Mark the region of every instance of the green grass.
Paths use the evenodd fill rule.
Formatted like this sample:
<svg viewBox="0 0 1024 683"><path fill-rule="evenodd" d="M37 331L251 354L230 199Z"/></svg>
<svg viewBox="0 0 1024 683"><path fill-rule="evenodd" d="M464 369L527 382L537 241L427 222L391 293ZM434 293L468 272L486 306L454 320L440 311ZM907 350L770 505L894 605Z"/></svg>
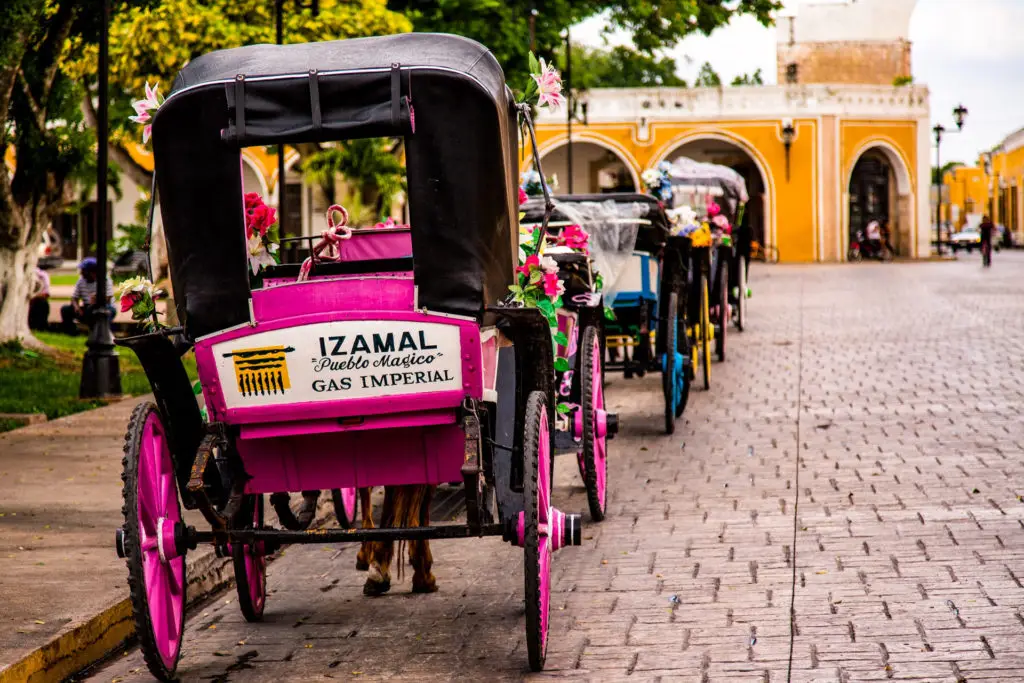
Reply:
<svg viewBox="0 0 1024 683"><path fill-rule="evenodd" d="M50 279L51 285L74 285L77 281L78 277L78 273L65 273L61 274L51 275Z"/></svg>
<svg viewBox="0 0 1024 683"><path fill-rule="evenodd" d="M79 384L86 339L84 335L73 337L57 333L38 332L35 337L55 350L50 354L42 354L22 348L16 341L0 345L0 413L45 413L50 420L85 410L105 405L104 401L78 398ZM150 384L135 354L128 349L118 348L122 392L137 396L152 392ZM194 379L196 375L194 355L190 353L183 358L189 376ZM0 433L19 426L3 419L0 423Z"/></svg>

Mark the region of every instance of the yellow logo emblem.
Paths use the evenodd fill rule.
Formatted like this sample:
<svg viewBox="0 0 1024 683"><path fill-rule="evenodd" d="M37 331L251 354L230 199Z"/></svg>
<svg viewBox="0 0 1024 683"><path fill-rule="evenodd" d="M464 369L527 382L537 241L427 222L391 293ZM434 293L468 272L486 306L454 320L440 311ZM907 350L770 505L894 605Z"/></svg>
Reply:
<svg viewBox="0 0 1024 683"><path fill-rule="evenodd" d="M266 395L283 393L291 387L288 371L286 354L295 351L294 347L274 346L238 350L223 354L226 357L232 357L238 389L242 396Z"/></svg>

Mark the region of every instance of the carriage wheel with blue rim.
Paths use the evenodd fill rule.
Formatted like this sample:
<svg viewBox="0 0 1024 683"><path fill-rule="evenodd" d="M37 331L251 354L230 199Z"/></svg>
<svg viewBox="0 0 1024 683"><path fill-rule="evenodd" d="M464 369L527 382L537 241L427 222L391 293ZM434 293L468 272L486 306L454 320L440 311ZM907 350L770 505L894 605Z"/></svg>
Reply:
<svg viewBox="0 0 1024 683"><path fill-rule="evenodd" d="M678 352L679 337L678 320L678 295L675 291L669 295L666 322L667 335L665 342L665 353L662 358L662 376L663 392L665 405L664 410L665 428L666 434L674 434L675 420L682 412L688 393L688 386L685 380L685 357Z"/></svg>
<svg viewBox="0 0 1024 683"><path fill-rule="evenodd" d="M128 580L137 636L147 666L154 677L163 681L173 680L180 655L184 623L186 576L184 548L179 554L175 538L182 522L176 477L166 434L157 406L151 402L142 402L133 411L125 438L123 468L123 504L124 526L119 532L119 550L127 560Z"/></svg>
<svg viewBox="0 0 1024 683"><path fill-rule="evenodd" d="M241 611L247 621L253 622L262 621L266 600L266 559L263 542L244 543L232 542L231 547L237 594ZM264 519L264 502L262 494L247 496L239 518L251 520L240 527L246 529L257 529L262 527Z"/></svg>
<svg viewBox="0 0 1024 683"><path fill-rule="evenodd" d="M581 403L580 414L582 425L582 444L581 473L586 489L589 508L592 520L598 522L604 520L607 504L607 429L600 354L600 338L596 327L590 326L583 332L581 350Z"/></svg>
<svg viewBox="0 0 1024 683"><path fill-rule="evenodd" d="M350 529L354 527L357 516L358 488L352 488L332 489L332 500L337 520L340 526L345 529Z"/></svg>
<svg viewBox="0 0 1024 683"><path fill-rule="evenodd" d="M550 574L552 558L551 519L551 436L546 398L543 392L535 391L529 395L526 403L525 430L523 445L524 469L524 513L521 518L524 558L527 652L530 668L534 671L542 671L545 661L549 627L550 589Z"/></svg>
<svg viewBox="0 0 1024 683"><path fill-rule="evenodd" d="M698 341L698 349L700 353L700 361L702 368L704 390L710 390L711 363L711 341L712 329L710 321L710 309L708 280L706 275L702 275L700 293L701 297L700 312L700 333Z"/></svg>

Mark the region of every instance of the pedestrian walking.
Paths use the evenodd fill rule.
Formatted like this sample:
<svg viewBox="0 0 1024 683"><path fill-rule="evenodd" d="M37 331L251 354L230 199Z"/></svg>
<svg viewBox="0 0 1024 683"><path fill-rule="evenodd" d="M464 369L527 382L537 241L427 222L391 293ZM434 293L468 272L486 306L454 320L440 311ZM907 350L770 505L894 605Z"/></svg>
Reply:
<svg viewBox="0 0 1024 683"><path fill-rule="evenodd" d="M991 221L989 216L985 215L980 226L981 244L981 250L984 267L990 267L991 263L991 258L993 234L995 231L995 226Z"/></svg>
<svg viewBox="0 0 1024 683"><path fill-rule="evenodd" d="M80 276L75 285L70 303L61 307L62 328L65 333L74 336L77 332L77 322L89 323L91 310L97 304L97 273L98 267L95 257L86 257L79 265ZM112 319L116 313L111 301L113 297L113 286L111 280L106 279L106 296L104 301Z"/></svg>

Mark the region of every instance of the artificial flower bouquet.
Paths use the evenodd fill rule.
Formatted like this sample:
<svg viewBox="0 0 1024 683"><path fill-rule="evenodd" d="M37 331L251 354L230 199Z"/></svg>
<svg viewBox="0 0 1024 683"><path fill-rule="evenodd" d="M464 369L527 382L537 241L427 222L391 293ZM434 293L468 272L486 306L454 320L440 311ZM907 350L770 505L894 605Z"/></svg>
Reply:
<svg viewBox="0 0 1024 683"><path fill-rule="evenodd" d="M117 292L121 312L131 311L132 319L139 322L145 321L147 332L163 326L156 319L157 313L155 305L155 300L162 292L147 278L139 276L124 280L119 286Z"/></svg>
<svg viewBox="0 0 1024 683"><path fill-rule="evenodd" d="M244 194L245 225L247 250L252 277L256 277L266 267L279 263L279 249L280 235L276 209L265 205L261 196L256 192Z"/></svg>

